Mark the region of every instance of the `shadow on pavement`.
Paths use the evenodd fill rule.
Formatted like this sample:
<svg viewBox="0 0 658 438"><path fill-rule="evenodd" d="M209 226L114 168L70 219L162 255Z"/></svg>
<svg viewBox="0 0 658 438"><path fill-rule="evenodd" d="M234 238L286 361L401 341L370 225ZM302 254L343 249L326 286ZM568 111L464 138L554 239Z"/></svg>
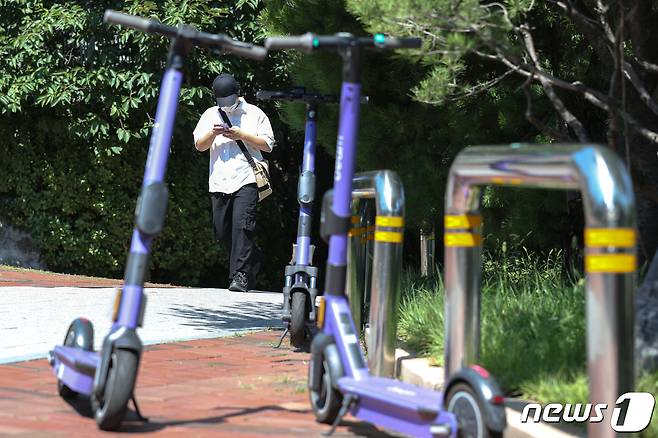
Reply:
<svg viewBox="0 0 658 438"><path fill-rule="evenodd" d="M196 424L219 424L230 418L250 415L268 411L291 412L309 414L309 421L313 421L311 409L292 409L274 405L269 405L260 407L248 408L223 406L216 409L237 411L221 415L195 419L185 420L166 421L162 422L156 421L140 422L134 410L129 408L121 428L117 432L130 434L155 432L160 431L168 427ZM346 427L350 433L358 436L378 438L391 438L396 436L382 431L367 423L347 420L342 420L341 426ZM93 420L93 413L91 409L89 397L78 397L73 399L63 399L80 415ZM338 437L345 435L338 429L333 436ZM330 426L328 426L325 432L329 430ZM318 431L318 437L322 432Z"/></svg>
<svg viewBox="0 0 658 438"><path fill-rule="evenodd" d="M272 303L254 302L252 303L243 303L238 305L226 306L219 310L188 305L174 306L170 308L170 315L188 320L181 325L207 329L209 331L218 329L223 330L227 330L274 327L277 328L282 326L281 315L281 305Z"/></svg>
<svg viewBox="0 0 658 438"><path fill-rule="evenodd" d="M87 397L78 396L78 397L70 399L71 398L63 398L64 401L69 405L80 415L84 417L93 419L94 417L91 407L91 403L89 398Z"/></svg>
<svg viewBox="0 0 658 438"><path fill-rule="evenodd" d="M229 410L237 409L237 411L217 416L186 420L164 421L165 422L150 421L146 423L140 423L136 422L136 414L131 411L128 413L123 425L118 432L127 433L141 433L156 432L164 429L168 427L189 425L192 424L219 424L230 418L256 414L267 411L275 411L303 413L309 413L309 422L314 421L310 409L301 410L295 409L290 409L275 405L268 405L258 407L248 408L224 406L218 409ZM358 436L378 438L391 438L396 436L382 431L367 423L345 420L341 422L341 426L346 427L350 433ZM337 430L333 436L337 437L346 436L343 431ZM318 431L317 435L320 436L325 432L329 430L330 426L324 431Z"/></svg>

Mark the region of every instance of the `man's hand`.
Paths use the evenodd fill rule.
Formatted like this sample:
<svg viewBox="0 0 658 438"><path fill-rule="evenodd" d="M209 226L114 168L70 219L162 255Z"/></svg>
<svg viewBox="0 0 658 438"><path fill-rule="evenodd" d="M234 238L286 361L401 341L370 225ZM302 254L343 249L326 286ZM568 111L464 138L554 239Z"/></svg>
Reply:
<svg viewBox="0 0 658 438"><path fill-rule="evenodd" d="M225 133L227 131L228 127L226 124L217 124L217 123L213 125L213 127L212 131L214 135L221 135Z"/></svg>
<svg viewBox="0 0 658 438"><path fill-rule="evenodd" d="M271 150L267 142L264 138L254 135L238 127L233 126L224 130L220 133L222 136L234 141L241 140L249 145L262 151L269 152Z"/></svg>
<svg viewBox="0 0 658 438"><path fill-rule="evenodd" d="M223 134L226 130L228 126L224 124L214 124L212 129L200 137L195 143L196 149L202 152L210 149L217 135Z"/></svg>
<svg viewBox="0 0 658 438"><path fill-rule="evenodd" d="M244 140L245 138L245 132L243 131L239 128L234 126L225 130L221 133L224 137L228 138L234 141L239 140Z"/></svg>

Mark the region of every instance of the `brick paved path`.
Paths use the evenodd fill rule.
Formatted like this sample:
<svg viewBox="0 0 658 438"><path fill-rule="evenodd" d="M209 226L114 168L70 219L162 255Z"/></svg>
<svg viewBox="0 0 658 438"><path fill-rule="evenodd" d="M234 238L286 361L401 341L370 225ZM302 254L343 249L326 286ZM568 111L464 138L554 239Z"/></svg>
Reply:
<svg viewBox="0 0 658 438"><path fill-rule="evenodd" d="M272 347L280 331L266 331L241 336L148 346L144 354L136 391L141 410L151 420L145 424L134 421L127 421L121 430L142 436L227 437L306 437L320 436L328 427L315 423L306 392L307 353L292 352L288 347L275 351ZM45 360L0 365L0 436L21 437L65 437L116 436L98 431L86 400L78 400L69 404L57 395L54 377ZM334 436L390 436L348 417ZM134 420L134 413L130 412L128 418Z"/></svg>
<svg viewBox="0 0 658 438"><path fill-rule="evenodd" d="M104 437L134 435L140 436L223 437L318 437L329 428L315 422L308 401L306 381L308 353L292 352L285 341L280 351L272 348L280 333L279 329L234 336L231 332L262 326L279 326L280 294L233 294L217 289L164 289L148 289L149 298L144 329L139 329L143 340L181 339L187 333L190 337L229 336L224 338L206 339L146 346L138 378L136 393L143 414L151 419L147 424L137 422L132 411L119 433L99 432L91 415L88 400L65 401L57 395L55 378L45 359L0 365L0 437ZM109 309L113 295L109 287L121 285L121 281L0 267L0 363L21 354L41 356L62 338L73 313L83 312L95 322L98 347L109 326ZM359 436L386 437L390 436L348 417L335 433L337 437Z"/></svg>
<svg viewBox="0 0 658 438"><path fill-rule="evenodd" d="M119 286L123 283L121 279L116 279L100 278L66 274L18 268L0 265L0 287L11 286L30 286L53 287L59 287L63 286L70 287L106 287ZM158 284L157 287L171 287L171 286ZM146 286L156 286L148 282Z"/></svg>

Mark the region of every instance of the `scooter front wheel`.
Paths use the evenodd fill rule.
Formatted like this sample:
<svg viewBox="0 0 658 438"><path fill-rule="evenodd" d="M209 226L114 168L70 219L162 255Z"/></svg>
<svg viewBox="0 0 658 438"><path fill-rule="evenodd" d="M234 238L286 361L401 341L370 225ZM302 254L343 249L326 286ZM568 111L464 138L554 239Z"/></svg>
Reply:
<svg viewBox="0 0 658 438"><path fill-rule="evenodd" d="M332 382L331 375L329 371L329 365L326 358L322 356L322 365L321 386L319 392L310 388L310 399L313 411L318 422L326 424L332 424L337 416L341 406L343 396L335 387L334 382ZM311 362L310 367L314 366Z"/></svg>
<svg viewBox="0 0 658 438"><path fill-rule="evenodd" d="M457 438L502 438L502 433L497 431L490 430L487 426L485 419L485 414L482 405L482 401L468 384L464 383L456 383L450 390L446 398L446 404L447 410L455 415L458 425Z"/></svg>
<svg viewBox="0 0 658 438"><path fill-rule="evenodd" d="M302 291L296 291L292 293L291 319L289 327L291 345L296 348L301 348L304 344L306 340L306 321L308 313L308 308L307 303L308 299L306 293Z"/></svg>
<svg viewBox="0 0 658 438"><path fill-rule="evenodd" d="M112 352L107 380L103 393L100 399L93 395L91 401L95 419L99 428L102 430L110 431L118 429L125 416L127 409L127 405L133 394L138 368L138 357L136 353L130 350L118 349Z"/></svg>

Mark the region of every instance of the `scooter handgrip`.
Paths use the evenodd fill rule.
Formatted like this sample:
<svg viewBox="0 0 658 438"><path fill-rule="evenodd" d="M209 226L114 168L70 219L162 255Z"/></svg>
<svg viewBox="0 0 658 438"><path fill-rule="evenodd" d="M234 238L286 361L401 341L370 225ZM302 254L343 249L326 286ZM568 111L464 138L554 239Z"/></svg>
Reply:
<svg viewBox="0 0 658 438"><path fill-rule="evenodd" d="M260 61L264 60L267 56L268 52L266 48L256 45L250 43L246 43L239 41L233 41L230 43L225 45L223 48L226 52L229 52L235 55Z"/></svg>
<svg viewBox="0 0 658 438"><path fill-rule="evenodd" d="M270 37L266 38L265 43L265 47L269 50L275 50L296 49L301 51L310 52L313 48L314 34L309 33L299 36L292 36Z"/></svg>
<svg viewBox="0 0 658 438"><path fill-rule="evenodd" d="M145 32L151 32L152 24L151 20L127 14L108 9L105 12L103 20L106 23L124 26L136 29Z"/></svg>
<svg viewBox="0 0 658 438"><path fill-rule="evenodd" d="M386 37L385 44L384 44L386 48L396 49L397 48L405 48L409 49L416 48L420 48L422 45L422 39L415 37L404 37L400 38L396 37Z"/></svg>
<svg viewBox="0 0 658 438"><path fill-rule="evenodd" d="M259 90L256 94L256 98L260 100L268 100L273 98L279 95L281 93L274 91Z"/></svg>

